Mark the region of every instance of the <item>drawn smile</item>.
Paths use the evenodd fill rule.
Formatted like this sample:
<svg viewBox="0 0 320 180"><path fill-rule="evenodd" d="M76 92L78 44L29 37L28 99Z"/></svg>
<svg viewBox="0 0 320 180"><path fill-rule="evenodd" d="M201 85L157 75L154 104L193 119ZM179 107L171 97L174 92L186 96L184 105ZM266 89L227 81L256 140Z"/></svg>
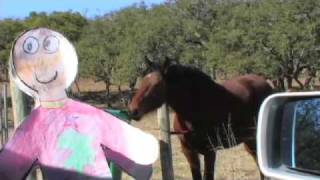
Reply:
<svg viewBox="0 0 320 180"><path fill-rule="evenodd" d="M57 76L58 76L58 72L56 71L54 76L48 80L41 80L37 77L37 73L36 75L35 73L36 81L42 84L48 84L55 80L56 80Z"/></svg>

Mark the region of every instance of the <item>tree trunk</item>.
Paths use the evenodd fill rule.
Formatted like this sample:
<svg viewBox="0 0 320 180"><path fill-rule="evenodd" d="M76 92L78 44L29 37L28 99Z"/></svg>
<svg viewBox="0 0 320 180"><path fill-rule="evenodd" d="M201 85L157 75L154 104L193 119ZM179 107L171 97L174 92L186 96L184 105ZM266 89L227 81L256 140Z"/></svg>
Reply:
<svg viewBox="0 0 320 180"><path fill-rule="evenodd" d="M277 81L278 81L277 84L277 88L278 88L283 91L285 90L285 86L284 79L285 78L279 77Z"/></svg>
<svg viewBox="0 0 320 180"><path fill-rule="evenodd" d="M133 78L135 79L130 80L129 85L130 91L133 92L134 91L137 79L138 78Z"/></svg>
<svg viewBox="0 0 320 180"><path fill-rule="evenodd" d="M9 83L9 76L8 69L6 67L4 70L5 78L5 82Z"/></svg>
<svg viewBox="0 0 320 180"><path fill-rule="evenodd" d="M121 85L118 85L118 93L122 94L122 92Z"/></svg>
<svg viewBox="0 0 320 180"><path fill-rule="evenodd" d="M77 76L74 83L75 83L75 84L77 91L77 96L80 96L81 94L80 87L79 86L79 82L80 78L81 77Z"/></svg>
<svg viewBox="0 0 320 180"><path fill-rule="evenodd" d="M297 77L294 77L294 79L298 84L300 88L300 89L304 89L305 86L304 85Z"/></svg>
<svg viewBox="0 0 320 180"><path fill-rule="evenodd" d="M306 89L310 89L313 90L314 88L314 77L312 76L308 76L305 80L303 86L304 84L304 88Z"/></svg>
<svg viewBox="0 0 320 180"><path fill-rule="evenodd" d="M211 76L212 80L216 80L216 71L214 67L209 68L211 69Z"/></svg>
<svg viewBox="0 0 320 180"><path fill-rule="evenodd" d="M126 105L126 102L124 97L124 93L122 92L121 85L118 85L118 96L119 94L118 99L122 100L120 101L123 102L124 105Z"/></svg>
<svg viewBox="0 0 320 180"><path fill-rule="evenodd" d="M316 70L313 68L309 68L311 67L307 68L307 77L304 82L304 84L303 84L306 89L314 89L316 74Z"/></svg>
<svg viewBox="0 0 320 180"><path fill-rule="evenodd" d="M286 83L286 88L287 90L292 89L292 84L293 78L289 76L287 76L286 79L287 85Z"/></svg>
<svg viewBox="0 0 320 180"><path fill-rule="evenodd" d="M106 85L106 93L107 107L110 108L111 107L111 103L110 100L111 102L110 97L110 82L108 81L104 81Z"/></svg>

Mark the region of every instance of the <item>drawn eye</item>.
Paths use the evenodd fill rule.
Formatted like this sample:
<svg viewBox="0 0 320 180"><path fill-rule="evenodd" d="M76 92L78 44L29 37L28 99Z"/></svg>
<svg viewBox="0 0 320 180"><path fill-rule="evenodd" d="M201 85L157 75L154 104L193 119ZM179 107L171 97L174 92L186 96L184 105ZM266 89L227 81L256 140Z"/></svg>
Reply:
<svg viewBox="0 0 320 180"><path fill-rule="evenodd" d="M47 53L55 53L59 48L59 39L57 37L53 36L49 36L44 40L43 45L43 47Z"/></svg>
<svg viewBox="0 0 320 180"><path fill-rule="evenodd" d="M38 50L39 46L38 39L34 38L36 37L31 36L29 37L24 41L23 48L25 53L30 54L35 54Z"/></svg>

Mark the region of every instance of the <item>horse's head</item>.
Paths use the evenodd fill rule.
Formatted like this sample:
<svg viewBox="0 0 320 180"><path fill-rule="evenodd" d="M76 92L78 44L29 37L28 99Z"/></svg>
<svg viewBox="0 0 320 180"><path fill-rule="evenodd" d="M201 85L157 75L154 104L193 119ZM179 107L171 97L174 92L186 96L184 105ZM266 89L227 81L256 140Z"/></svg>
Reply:
<svg viewBox="0 0 320 180"><path fill-rule="evenodd" d="M171 59L167 57L166 58L163 64L158 64L154 63L147 57L144 59L150 73L145 76L142 80L140 84L139 88L133 97L129 105L128 104L129 114L132 119L139 120L145 114L154 110L162 105L166 101L167 85L165 78L168 72L169 67L174 63L178 63L177 59Z"/></svg>
<svg viewBox="0 0 320 180"><path fill-rule="evenodd" d="M145 76L142 80L139 88L132 99L128 107L130 116L134 119L138 120L145 114L154 110L162 105L165 101L165 96L166 86L163 78L160 72L158 71L153 71Z"/></svg>

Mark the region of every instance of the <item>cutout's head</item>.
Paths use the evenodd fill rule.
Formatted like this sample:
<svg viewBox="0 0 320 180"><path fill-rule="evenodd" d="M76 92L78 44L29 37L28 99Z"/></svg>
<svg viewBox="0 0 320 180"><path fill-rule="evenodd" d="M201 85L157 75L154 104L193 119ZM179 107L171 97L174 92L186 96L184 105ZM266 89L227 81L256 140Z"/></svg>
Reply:
<svg viewBox="0 0 320 180"><path fill-rule="evenodd" d="M77 73L78 59L74 48L70 42L61 34L55 31L45 28L37 28L25 32L17 38L13 45L10 60L10 72L14 80L20 89L29 95L36 97L46 96L49 97L50 95L55 96L59 92L63 93L66 88L72 83ZM58 97L52 97L53 100Z"/></svg>

